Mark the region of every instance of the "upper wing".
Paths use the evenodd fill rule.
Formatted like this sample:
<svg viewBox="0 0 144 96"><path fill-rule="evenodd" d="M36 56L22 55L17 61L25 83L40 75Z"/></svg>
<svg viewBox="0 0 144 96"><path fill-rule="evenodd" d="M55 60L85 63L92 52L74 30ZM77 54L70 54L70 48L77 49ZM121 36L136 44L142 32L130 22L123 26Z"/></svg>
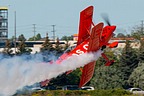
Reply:
<svg viewBox="0 0 144 96"><path fill-rule="evenodd" d="M101 23L97 24L97 25L93 27L92 32L90 38L88 49L88 52L92 52L96 51L100 48L99 44L100 46L100 40L102 31L104 24L102 23Z"/></svg>
<svg viewBox="0 0 144 96"><path fill-rule="evenodd" d="M99 48L100 43L99 45L100 41L100 38L103 27L103 23L99 23L99 24L93 27L92 32L90 38L88 49L88 52L90 52L93 51L91 52L97 51L100 47ZM94 61L92 62L91 62L84 66L82 74L80 81L79 87L85 86L84 85L88 82L89 82L93 75L95 66L95 61Z"/></svg>
<svg viewBox="0 0 144 96"><path fill-rule="evenodd" d="M78 40L77 45L78 45L84 41L84 40L90 36L91 35L87 32L91 30L92 19L93 13L93 6L90 6L88 7L82 11L80 13L80 20L79 27Z"/></svg>

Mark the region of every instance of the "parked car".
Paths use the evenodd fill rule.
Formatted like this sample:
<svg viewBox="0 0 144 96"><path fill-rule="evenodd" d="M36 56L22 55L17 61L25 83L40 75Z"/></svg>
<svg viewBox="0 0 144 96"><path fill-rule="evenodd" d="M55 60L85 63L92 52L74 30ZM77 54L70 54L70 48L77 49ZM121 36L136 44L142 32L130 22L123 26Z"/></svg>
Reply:
<svg viewBox="0 0 144 96"><path fill-rule="evenodd" d="M56 90L56 86L49 85L47 86L41 87L47 90Z"/></svg>
<svg viewBox="0 0 144 96"><path fill-rule="evenodd" d="M85 86L81 87L81 90L94 90L94 87L90 86Z"/></svg>
<svg viewBox="0 0 144 96"><path fill-rule="evenodd" d="M29 86L25 86L22 88L17 90L15 94L12 96L16 96L19 95L17 96L23 95L27 95L37 91L42 91L46 89L39 87L36 83L35 85ZM1 95L0 94L0 96L1 96Z"/></svg>
<svg viewBox="0 0 144 96"><path fill-rule="evenodd" d="M46 90L40 87L35 87L30 90L35 91L43 91Z"/></svg>
<svg viewBox="0 0 144 96"><path fill-rule="evenodd" d="M25 86L21 89L18 89L14 95L13 96L21 95L25 95L30 94L33 92L38 91L35 89L38 89L30 86Z"/></svg>
<svg viewBox="0 0 144 96"><path fill-rule="evenodd" d="M63 86L62 89L63 90L79 90L79 87L76 85L65 85L67 86Z"/></svg>
<svg viewBox="0 0 144 96"><path fill-rule="evenodd" d="M138 88L130 88L127 90L134 94L144 94L144 91L142 89Z"/></svg>

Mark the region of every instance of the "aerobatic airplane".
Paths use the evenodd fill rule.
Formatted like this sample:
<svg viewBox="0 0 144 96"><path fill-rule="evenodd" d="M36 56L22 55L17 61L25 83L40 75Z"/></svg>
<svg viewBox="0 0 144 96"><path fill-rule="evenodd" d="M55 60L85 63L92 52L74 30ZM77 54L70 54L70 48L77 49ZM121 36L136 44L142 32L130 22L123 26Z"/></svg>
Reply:
<svg viewBox="0 0 144 96"><path fill-rule="evenodd" d="M80 12L80 16L79 29L77 45L74 49L68 50L61 56L59 58L56 62L59 64L64 60L73 55L78 55L82 54L86 52L95 52L99 50L102 50L107 47L112 48L116 47L118 44L118 42L108 43L111 38L113 35L113 33L116 28L116 26L111 26L107 20L108 26L107 26L104 27L104 23L102 23L102 22L96 25L92 22L93 12L93 6L92 6L87 7L87 8ZM82 69L82 74L79 85L80 88L86 84L88 82L89 82L93 75L95 67L96 61L94 61L85 65ZM102 53L102 57L107 61L105 65L105 66L109 66L115 61L113 60L109 60L104 53ZM72 71L68 71L68 73L70 72Z"/></svg>

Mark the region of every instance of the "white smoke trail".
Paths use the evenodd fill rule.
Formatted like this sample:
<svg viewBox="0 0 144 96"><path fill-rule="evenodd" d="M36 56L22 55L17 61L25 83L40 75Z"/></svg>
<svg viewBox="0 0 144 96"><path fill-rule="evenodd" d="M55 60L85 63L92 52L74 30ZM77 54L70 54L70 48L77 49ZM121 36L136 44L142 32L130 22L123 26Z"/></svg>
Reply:
<svg viewBox="0 0 144 96"><path fill-rule="evenodd" d="M56 63L51 64L47 63L42 63L42 61L41 56L38 56L30 60L26 60L22 57L16 57L4 59L0 60L0 95L2 94L6 96L7 96L11 95L15 93L17 89L21 88L27 85L31 85L37 82L44 81L42 80L50 79L56 77L61 74L65 72L70 70L74 70L77 68L81 67L90 62L94 60L97 60L101 55L102 51L100 50L95 53L89 53L81 54L81 56L72 56L69 58L65 60L60 64L54 64Z"/></svg>

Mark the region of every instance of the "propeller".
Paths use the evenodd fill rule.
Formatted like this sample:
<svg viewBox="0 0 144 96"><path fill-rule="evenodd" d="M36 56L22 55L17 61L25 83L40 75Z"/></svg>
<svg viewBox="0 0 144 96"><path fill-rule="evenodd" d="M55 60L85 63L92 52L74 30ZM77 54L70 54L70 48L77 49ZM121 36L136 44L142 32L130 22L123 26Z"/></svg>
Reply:
<svg viewBox="0 0 144 96"><path fill-rule="evenodd" d="M101 15L104 20L108 26L111 26L110 20L109 19L108 14L104 13L101 14ZM115 36L114 32L112 37Z"/></svg>
<svg viewBox="0 0 144 96"><path fill-rule="evenodd" d="M109 27L110 25L111 27L110 21L108 15L109 14L104 13L100 15L102 16L102 17Z"/></svg>

